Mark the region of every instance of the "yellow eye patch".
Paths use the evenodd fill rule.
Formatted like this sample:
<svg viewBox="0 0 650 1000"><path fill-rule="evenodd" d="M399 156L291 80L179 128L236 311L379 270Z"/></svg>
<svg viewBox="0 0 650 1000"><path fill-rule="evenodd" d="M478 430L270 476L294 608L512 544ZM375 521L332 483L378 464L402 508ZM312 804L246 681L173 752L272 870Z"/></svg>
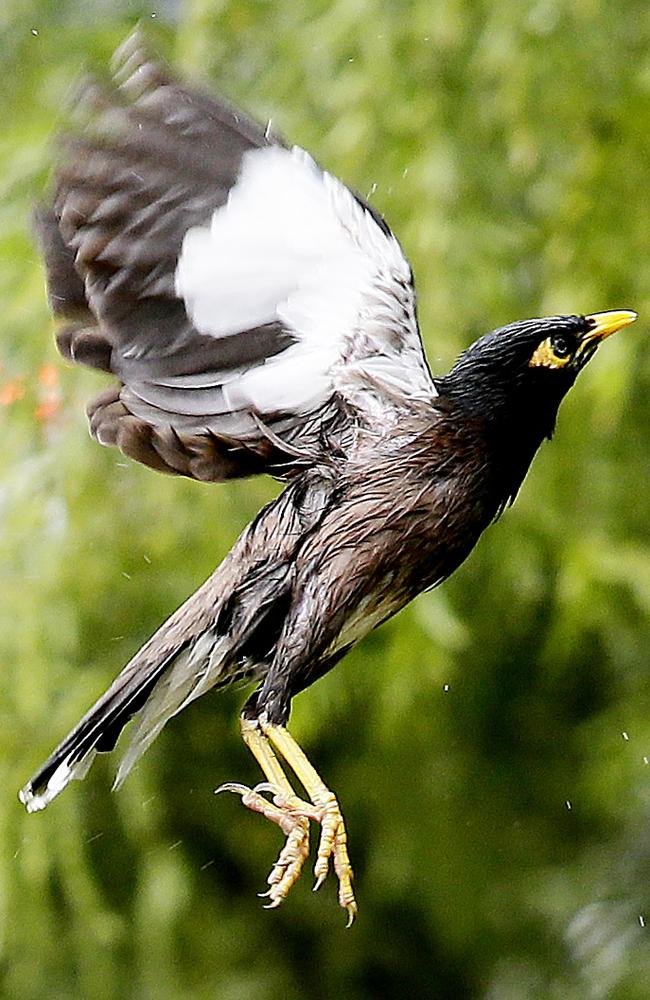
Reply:
<svg viewBox="0 0 650 1000"><path fill-rule="evenodd" d="M547 368L556 369L564 367L572 358L573 352L569 352L562 356L557 353L553 346L551 338L547 338L536 349L529 362L529 367L538 367L542 366Z"/></svg>

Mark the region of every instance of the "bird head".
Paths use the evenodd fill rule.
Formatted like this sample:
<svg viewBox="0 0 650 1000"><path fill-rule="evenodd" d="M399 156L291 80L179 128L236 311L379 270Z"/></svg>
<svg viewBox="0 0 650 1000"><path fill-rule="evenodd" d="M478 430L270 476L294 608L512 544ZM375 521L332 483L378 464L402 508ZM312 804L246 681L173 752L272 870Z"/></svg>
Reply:
<svg viewBox="0 0 650 1000"><path fill-rule="evenodd" d="M460 357L448 375L435 381L442 401L448 399L454 411L467 415L482 426L484 439L492 454L500 458L499 466L507 473L507 503L513 499L536 450L544 439L553 435L559 405L580 372L605 338L636 320L636 313L624 309L583 316L557 316L516 322L485 335L471 345Z"/></svg>
<svg viewBox="0 0 650 1000"><path fill-rule="evenodd" d="M442 396L450 396L465 409L496 423L519 421L541 431L543 437L551 435L560 402L573 384L578 374L594 354L602 341L637 318L633 311L619 310L583 316L557 316L516 322L493 331L473 343L460 357L448 375L436 382Z"/></svg>

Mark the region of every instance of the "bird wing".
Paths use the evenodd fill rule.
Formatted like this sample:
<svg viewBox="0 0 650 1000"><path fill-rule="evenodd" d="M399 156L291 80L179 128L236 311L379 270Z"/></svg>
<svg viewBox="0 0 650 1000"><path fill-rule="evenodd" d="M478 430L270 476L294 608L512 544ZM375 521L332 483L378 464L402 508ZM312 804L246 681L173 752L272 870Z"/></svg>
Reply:
<svg viewBox="0 0 650 1000"><path fill-rule="evenodd" d="M289 474L294 466L322 459L336 434L362 424L382 433L410 403L437 395L419 338L411 269L392 232L372 208L297 147L288 148L279 138L226 105L181 86L144 49L136 33L115 54L113 81L107 88L85 83L76 108L83 127L63 140L53 207L39 213L40 238L46 260L51 306L56 315L76 320L59 331L59 348L73 360L112 372L120 381L88 408L92 431L101 443L118 445L127 455L161 470L213 481L272 468Z"/></svg>

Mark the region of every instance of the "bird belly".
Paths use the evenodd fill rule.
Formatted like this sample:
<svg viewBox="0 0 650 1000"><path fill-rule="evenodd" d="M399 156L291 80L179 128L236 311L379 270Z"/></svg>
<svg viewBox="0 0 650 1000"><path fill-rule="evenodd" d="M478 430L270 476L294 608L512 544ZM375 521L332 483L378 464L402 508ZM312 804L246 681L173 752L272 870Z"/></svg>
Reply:
<svg viewBox="0 0 650 1000"><path fill-rule="evenodd" d="M384 596L378 603L376 594L371 594L361 599L344 622L342 627L326 651L327 657L344 648L348 648L356 644L369 633L399 610L404 605L405 601L399 599L399 595L393 594Z"/></svg>

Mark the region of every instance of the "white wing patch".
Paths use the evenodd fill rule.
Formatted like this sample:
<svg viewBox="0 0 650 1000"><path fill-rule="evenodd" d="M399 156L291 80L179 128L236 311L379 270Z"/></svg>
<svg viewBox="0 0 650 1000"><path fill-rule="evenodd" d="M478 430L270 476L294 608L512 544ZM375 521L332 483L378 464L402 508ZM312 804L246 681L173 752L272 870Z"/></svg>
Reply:
<svg viewBox="0 0 650 1000"><path fill-rule="evenodd" d="M386 408L387 401L414 398L431 399L435 394L418 335L410 268L395 237L385 231L344 185L321 170L303 149L273 146L246 152L238 182L231 190L227 204L214 212L210 225L192 228L186 233L175 277L177 295L181 297L198 332L219 338L278 321L296 337L296 343L224 384L224 396L231 410L251 409L261 414L285 411L304 413L319 407L337 390L358 408L368 411Z"/></svg>

